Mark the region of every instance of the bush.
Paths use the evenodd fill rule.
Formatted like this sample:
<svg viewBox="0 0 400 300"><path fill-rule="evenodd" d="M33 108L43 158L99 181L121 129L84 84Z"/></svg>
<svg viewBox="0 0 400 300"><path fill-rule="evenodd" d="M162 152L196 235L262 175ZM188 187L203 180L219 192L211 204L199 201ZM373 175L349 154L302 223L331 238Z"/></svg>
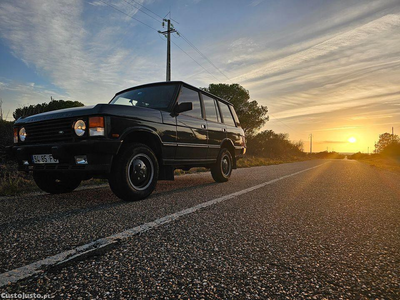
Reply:
<svg viewBox="0 0 400 300"><path fill-rule="evenodd" d="M299 157L303 157L306 155L302 150L304 144L300 141L296 143L290 141L287 134L278 134L271 130L267 130L259 133L253 137L249 137L247 144L247 151L250 156L256 156L266 158L278 158Z"/></svg>
<svg viewBox="0 0 400 300"><path fill-rule="evenodd" d="M0 120L0 163L4 163L5 159L5 147L13 144L13 122L9 122L4 120Z"/></svg>
<svg viewBox="0 0 400 300"><path fill-rule="evenodd" d="M35 185L30 175L23 173L18 172L16 163L7 163L0 165L0 196L13 196L34 188Z"/></svg>
<svg viewBox="0 0 400 300"><path fill-rule="evenodd" d="M324 151L322 152L321 152L309 154L307 155L311 158L322 159L344 159L345 157L345 156L336 152L332 151L333 152Z"/></svg>
<svg viewBox="0 0 400 300"><path fill-rule="evenodd" d="M400 158L400 143L397 143L395 142L385 147L381 152L382 156L394 158Z"/></svg>

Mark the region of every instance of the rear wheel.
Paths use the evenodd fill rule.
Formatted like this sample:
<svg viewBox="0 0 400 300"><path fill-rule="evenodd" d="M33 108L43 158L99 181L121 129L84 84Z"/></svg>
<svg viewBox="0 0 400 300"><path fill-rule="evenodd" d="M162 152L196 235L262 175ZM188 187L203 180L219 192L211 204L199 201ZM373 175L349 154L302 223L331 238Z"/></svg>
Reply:
<svg viewBox="0 0 400 300"><path fill-rule="evenodd" d="M110 187L114 194L125 201L137 201L145 198L151 194L155 188L158 179L159 169L157 158L151 148L143 144L131 144L126 147L116 158L113 164L109 180Z"/></svg>
<svg viewBox="0 0 400 300"><path fill-rule="evenodd" d="M40 172L33 172L33 178L38 187L42 190L49 193L54 194L58 194L71 192L77 188L81 184L81 179L76 177L71 174L60 173Z"/></svg>
<svg viewBox="0 0 400 300"><path fill-rule="evenodd" d="M229 180L230 176L231 176L233 163L232 156L229 150L225 148L223 148L220 152L218 156L217 163L211 167L211 172L213 179L217 182L225 182Z"/></svg>

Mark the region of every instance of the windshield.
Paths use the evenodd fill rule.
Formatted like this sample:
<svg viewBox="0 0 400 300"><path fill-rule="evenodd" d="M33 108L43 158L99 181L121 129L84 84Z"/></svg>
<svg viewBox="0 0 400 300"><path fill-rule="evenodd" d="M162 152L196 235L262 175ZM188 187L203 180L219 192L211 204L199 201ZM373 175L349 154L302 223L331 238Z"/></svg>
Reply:
<svg viewBox="0 0 400 300"><path fill-rule="evenodd" d="M173 98L175 91L177 85L159 85L143 87L139 88L135 88L117 95L111 100L110 104L122 105L144 107L154 109L162 110L166 110L169 106Z"/></svg>

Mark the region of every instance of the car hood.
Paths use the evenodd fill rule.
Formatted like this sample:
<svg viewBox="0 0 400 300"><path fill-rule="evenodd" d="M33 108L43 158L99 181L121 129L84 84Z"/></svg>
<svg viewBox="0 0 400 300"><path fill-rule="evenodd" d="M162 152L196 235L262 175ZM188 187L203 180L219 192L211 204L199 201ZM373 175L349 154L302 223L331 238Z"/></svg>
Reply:
<svg viewBox="0 0 400 300"><path fill-rule="evenodd" d="M131 106L133 107L119 105L107 104L96 104L98 105L72 108L56 110L38 114L18 119L14 124L23 124L42 121L57 119L68 118L73 118L96 115L108 115L122 117L126 117L142 119L151 121L156 122L161 122L161 112L157 110L147 108L139 107Z"/></svg>

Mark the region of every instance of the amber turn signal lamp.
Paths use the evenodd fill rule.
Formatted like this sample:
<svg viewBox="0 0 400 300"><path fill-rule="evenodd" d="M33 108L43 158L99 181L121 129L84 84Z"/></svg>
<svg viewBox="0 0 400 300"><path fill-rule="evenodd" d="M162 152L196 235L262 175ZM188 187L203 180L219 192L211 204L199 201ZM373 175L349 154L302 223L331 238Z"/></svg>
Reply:
<svg viewBox="0 0 400 300"><path fill-rule="evenodd" d="M105 135L104 124L104 117L90 117L89 120L89 135L92 136L103 136Z"/></svg>
<svg viewBox="0 0 400 300"><path fill-rule="evenodd" d="M104 128L104 117L90 117L89 120L89 128L101 127Z"/></svg>
<svg viewBox="0 0 400 300"><path fill-rule="evenodd" d="M18 143L18 128L15 128L13 129L14 131L13 139L14 143Z"/></svg>

